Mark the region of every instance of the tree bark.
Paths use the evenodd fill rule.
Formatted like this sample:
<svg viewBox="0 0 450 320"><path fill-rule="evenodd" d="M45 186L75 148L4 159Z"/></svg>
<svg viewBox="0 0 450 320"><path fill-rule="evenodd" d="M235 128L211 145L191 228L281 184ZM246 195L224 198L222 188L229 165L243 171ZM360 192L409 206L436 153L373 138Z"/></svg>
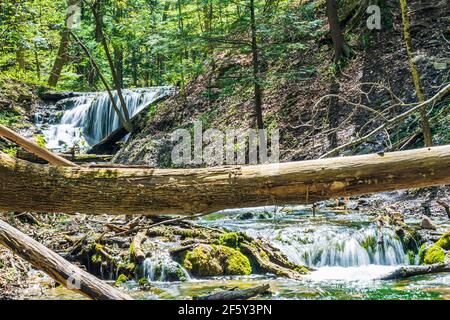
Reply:
<svg viewBox="0 0 450 320"><path fill-rule="evenodd" d="M327 12L328 20L330 27L330 31L332 39L335 52L335 61L339 61L343 56L347 54L348 49L346 47L345 41L342 32L339 21L338 14L337 4L335 0L327 0L326 3Z"/></svg>
<svg viewBox="0 0 450 320"><path fill-rule="evenodd" d="M8 128L0 124L0 135L13 142L16 143L26 150L49 162L50 164L60 166L67 166L76 167L76 165L68 160L57 155L41 147L35 143L17 134Z"/></svg>
<svg viewBox="0 0 450 320"><path fill-rule="evenodd" d="M425 101L425 97L423 89L421 84L420 77L414 57L411 37L409 31L410 27L407 9L408 11L406 0L400 0L400 5L402 14L403 28L403 34L408 56L408 60L412 77L416 92L417 97L419 102L421 103ZM426 107L420 109L420 115L423 135L424 137L425 146L430 147L433 145L431 131L428 117Z"/></svg>
<svg viewBox="0 0 450 320"><path fill-rule="evenodd" d="M96 0L96 5L92 6L92 11L94 16L96 25L101 33L101 42L105 52L110 68L115 88L117 92L122 109L124 120L124 128L129 132L133 132L133 127L131 121L130 123L130 118L126 103L123 97L120 83L114 63L109 50L108 44L104 35L102 19L98 11L100 7L101 0Z"/></svg>
<svg viewBox="0 0 450 320"><path fill-rule="evenodd" d="M262 96L261 79L259 59L259 54L258 50L256 25L255 8L254 0L250 0L250 15L251 33L252 61L253 65L254 97L254 106L256 121L258 129L264 129L263 117L262 112Z"/></svg>
<svg viewBox="0 0 450 320"><path fill-rule="evenodd" d="M269 293L270 285L268 284L263 285L252 288L240 290L229 290L216 293L210 295L202 296L194 296L193 299L194 300L246 300L259 295Z"/></svg>
<svg viewBox="0 0 450 320"><path fill-rule="evenodd" d="M54 167L32 164L19 160L15 160L0 152L0 211L39 212L54 212L96 214L141 214L148 215L205 213L230 208L266 205L311 204L322 200L344 196L353 196L377 192L450 184L450 145L437 147L397 152L284 163L249 166L234 166L193 169L160 169L137 167L86 168Z"/></svg>
<svg viewBox="0 0 450 320"><path fill-rule="evenodd" d="M131 300L131 297L110 286L83 270L73 265L55 253L33 239L14 228L2 220L0 220L0 243L25 260L32 264L34 267L43 271L56 281L61 284L90 298L98 300Z"/></svg>
<svg viewBox="0 0 450 320"><path fill-rule="evenodd" d="M60 45L58 51L57 56L53 65L48 82L48 86L52 87L56 86L59 80L62 70L68 59L68 53L70 37L71 21L71 16L75 13L69 10L72 6L77 4L79 0L68 0L68 9L65 21L65 24L61 33L61 38Z"/></svg>
<svg viewBox="0 0 450 320"><path fill-rule="evenodd" d="M414 276L421 275L437 273L446 272L450 272L450 264L448 263L446 264L439 264L420 266L411 266L401 267L395 270L387 275L380 278L379 280L388 280L403 279Z"/></svg>

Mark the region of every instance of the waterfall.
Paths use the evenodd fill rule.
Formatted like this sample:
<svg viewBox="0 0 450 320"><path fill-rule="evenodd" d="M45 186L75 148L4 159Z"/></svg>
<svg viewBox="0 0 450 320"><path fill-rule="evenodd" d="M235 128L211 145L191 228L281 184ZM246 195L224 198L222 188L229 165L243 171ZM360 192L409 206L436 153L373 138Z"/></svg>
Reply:
<svg viewBox="0 0 450 320"><path fill-rule="evenodd" d="M159 254L158 256L154 256L150 258L146 258L143 264L144 275L150 283L151 282L160 281L158 282L169 281L187 281L191 279L187 271L178 263L172 260L168 254Z"/></svg>
<svg viewBox="0 0 450 320"><path fill-rule="evenodd" d="M35 119L41 127L46 140L47 148L57 151L63 151L75 146L82 150L96 144L115 130L120 127L119 118L113 107L108 94L104 92L98 93L83 93L78 96L59 101L56 107L62 109L62 114L54 114L49 120L36 114ZM130 117L132 117L156 100L173 93L173 87L151 87L153 88L127 89L122 90L123 95ZM113 97L120 109L119 98L117 92L113 90Z"/></svg>
<svg viewBox="0 0 450 320"><path fill-rule="evenodd" d="M300 241L288 233L279 236L273 243L277 246L295 263L312 267L336 266L345 267L351 267L373 265L396 265L407 264L408 262L402 243L393 230L386 228L377 229L375 226L358 230L352 230L340 228L328 228L322 232L316 232L309 234Z"/></svg>

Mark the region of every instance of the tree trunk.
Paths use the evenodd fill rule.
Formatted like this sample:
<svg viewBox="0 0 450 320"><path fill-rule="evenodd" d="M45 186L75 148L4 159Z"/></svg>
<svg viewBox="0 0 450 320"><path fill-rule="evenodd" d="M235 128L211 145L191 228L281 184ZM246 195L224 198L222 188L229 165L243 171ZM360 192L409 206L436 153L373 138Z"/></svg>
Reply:
<svg viewBox="0 0 450 320"><path fill-rule="evenodd" d="M269 205L310 204L323 200L345 196L354 196L378 192L450 184L450 145L430 148L388 153L284 163L249 166L234 166L193 169L159 169L140 167L88 167L75 168L67 167L51 167L29 163L11 158L0 152L0 211L39 212L102 214L140 214L149 215L172 214L188 214L211 212L229 208Z"/></svg>
<svg viewBox="0 0 450 320"><path fill-rule="evenodd" d="M252 288L240 290L228 290L204 296L194 296L192 300L208 300L206 301L215 300L246 300L259 295L264 294L270 293L270 285L268 284L263 285Z"/></svg>
<svg viewBox="0 0 450 320"><path fill-rule="evenodd" d="M450 264L449 263L445 264L439 264L420 266L411 266L401 267L386 275L380 278L380 280L388 280L403 279L414 276L421 275L437 273L446 272L450 272Z"/></svg>
<svg viewBox="0 0 450 320"><path fill-rule="evenodd" d="M68 53L70 37L71 21L72 23L71 16L75 13L70 10L68 10L67 15L65 20L65 24L61 33L61 40L56 59L52 68L48 82L49 87L55 87L59 80L63 67L66 63L68 59ZM68 0L68 9L72 6L77 4L78 0Z"/></svg>
<svg viewBox="0 0 450 320"><path fill-rule="evenodd" d="M131 300L131 297L108 285L99 279L77 267L73 265L55 253L33 239L14 228L2 220L0 220L0 243L25 260L32 264L34 267L43 271L56 281L61 284L90 298L98 300Z"/></svg>
<svg viewBox="0 0 450 320"><path fill-rule="evenodd" d="M254 0L250 0L250 10L251 18L250 16L251 30L252 55L254 86L254 108L256 120L257 125L258 129L264 129L264 126L262 112L262 95L261 80L259 60L259 55L257 42L256 25L255 9Z"/></svg>
<svg viewBox="0 0 450 320"><path fill-rule="evenodd" d="M339 21L338 14L337 4L335 0L327 0L326 3L327 12L328 20L330 27L330 31L332 39L335 52L335 61L339 61L344 55L347 55L347 50L346 46L340 25Z"/></svg>
<svg viewBox="0 0 450 320"><path fill-rule="evenodd" d="M425 97L424 92L421 84L420 77L414 58L411 36L410 37L409 26L408 11L406 0L400 0L400 5L402 13L403 29L403 34L408 56L409 65L415 88L417 97L419 102L425 102ZM430 147L433 145L431 131L428 117L426 108L421 108L420 111L421 124L424 138L425 146Z"/></svg>
<svg viewBox="0 0 450 320"><path fill-rule="evenodd" d="M98 7L93 5L92 10L95 20L95 22L101 33L101 42L105 52L110 68L115 88L117 92L121 106L121 110L123 114L124 120L124 127L128 132L132 132L133 128L128 111L127 106L122 94L120 82L117 73L114 63L110 53L109 48L104 35L103 29L103 25L101 17L98 11L100 7L101 0L95 0L99 3Z"/></svg>

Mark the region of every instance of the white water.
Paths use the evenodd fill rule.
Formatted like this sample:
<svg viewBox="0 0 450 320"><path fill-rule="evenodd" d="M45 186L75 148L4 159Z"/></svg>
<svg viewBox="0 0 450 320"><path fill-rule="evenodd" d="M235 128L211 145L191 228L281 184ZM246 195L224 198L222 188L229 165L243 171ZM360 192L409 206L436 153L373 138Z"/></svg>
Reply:
<svg viewBox="0 0 450 320"><path fill-rule="evenodd" d="M173 276L176 273L177 277L181 276L185 280L189 281L191 279L188 273L181 265L176 262L172 260L169 254L160 253L158 256L154 256L150 258L146 258L143 264L144 271L144 275L150 283L156 281L160 282L169 281L174 281ZM180 273L177 275L177 271Z"/></svg>
<svg viewBox="0 0 450 320"><path fill-rule="evenodd" d="M78 147L83 150L99 142L120 126L119 118L113 107L107 92L101 92L99 93L86 93L77 97L65 99L59 102L58 105L62 105L64 109L60 120L53 120L47 127L43 127L43 133L45 137L47 148L57 151L63 151L73 147ZM173 92L173 87L155 87L151 88L123 90L123 94L130 117L132 117L156 100ZM120 107L120 102L117 94L114 90L113 95L117 105ZM38 116L35 118L39 121L46 122Z"/></svg>
<svg viewBox="0 0 450 320"><path fill-rule="evenodd" d="M329 226L328 228L318 227L316 231L304 234L301 240L290 232L291 230L287 230L281 234L274 240L274 244L278 247L295 263L312 267L334 266L349 267L375 265L398 265L407 264L407 260L402 243L393 230L383 228L379 229L372 227L357 230L341 227L335 227Z"/></svg>

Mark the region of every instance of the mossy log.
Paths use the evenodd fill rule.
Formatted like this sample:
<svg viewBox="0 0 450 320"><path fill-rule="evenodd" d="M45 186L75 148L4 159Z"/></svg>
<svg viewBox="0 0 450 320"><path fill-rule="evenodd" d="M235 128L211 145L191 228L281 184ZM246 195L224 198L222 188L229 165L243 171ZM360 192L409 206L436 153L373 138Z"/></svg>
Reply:
<svg viewBox="0 0 450 320"><path fill-rule="evenodd" d="M4 153L0 153L0 210L9 211L54 212L96 214L141 214L146 215L179 214L187 215L197 213L214 212L222 209L266 205L309 204L326 199L344 196L353 196L377 192L450 184L450 145L437 147L397 152L274 164L191 169L116 168L49 167L13 159Z"/></svg>
<svg viewBox="0 0 450 320"><path fill-rule="evenodd" d="M131 297L110 286L94 276L73 265L57 254L23 233L9 225L0 219L0 243L22 258L30 263L34 267L43 271L59 283L90 298L98 300L130 300Z"/></svg>
<svg viewBox="0 0 450 320"><path fill-rule="evenodd" d="M270 293L270 285L268 284L263 285L252 288L240 290L228 290L215 293L210 295L202 296L194 296L192 300L246 300L259 295L264 294Z"/></svg>

